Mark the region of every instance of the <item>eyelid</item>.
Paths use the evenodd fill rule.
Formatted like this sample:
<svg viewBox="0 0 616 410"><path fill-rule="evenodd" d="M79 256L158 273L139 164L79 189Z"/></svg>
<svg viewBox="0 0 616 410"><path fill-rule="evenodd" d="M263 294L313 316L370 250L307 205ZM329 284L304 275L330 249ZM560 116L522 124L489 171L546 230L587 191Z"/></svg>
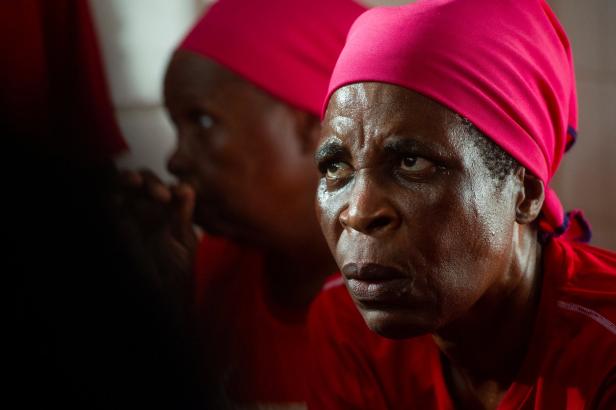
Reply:
<svg viewBox="0 0 616 410"><path fill-rule="evenodd" d="M344 186L352 179L355 172L352 166L348 163L344 161L338 161L334 162L330 162L326 167L322 173L322 177L326 182L329 190L336 190ZM332 167L336 167L334 171L330 172Z"/></svg>
<svg viewBox="0 0 616 410"><path fill-rule="evenodd" d="M338 162L342 162L350 164L350 156L347 150L343 147L335 143L326 143L317 149L315 153L315 162L319 170L324 173L326 168L332 164Z"/></svg>
<svg viewBox="0 0 616 410"><path fill-rule="evenodd" d="M427 159L431 157L428 153L414 146L385 146L383 150L386 155L390 157L400 158L411 157L422 158Z"/></svg>
<svg viewBox="0 0 616 410"><path fill-rule="evenodd" d="M343 161L337 161L333 162L330 162L327 167L325 175L329 175L330 171L331 166L336 166L337 170L340 171L348 171L352 170L352 169L351 165Z"/></svg>
<svg viewBox="0 0 616 410"><path fill-rule="evenodd" d="M422 157L413 157L426 163L420 164L420 168L415 168L415 164L409 167L405 167L403 164L406 157L400 160L400 161L393 171L396 176L402 180L413 183L427 182L439 174L442 174L445 168L430 160Z"/></svg>
<svg viewBox="0 0 616 410"><path fill-rule="evenodd" d="M384 143L383 150L387 155L400 157L409 156L421 157L430 161L437 165L441 164L445 164L449 162L451 158L450 154L437 145L433 144L429 144L411 137L397 136L393 136Z"/></svg>
<svg viewBox="0 0 616 410"><path fill-rule="evenodd" d="M341 163L343 163L349 166L350 168L350 164L342 158L334 155L333 156L321 158L317 163L317 166L319 170L322 174L325 174L330 166Z"/></svg>

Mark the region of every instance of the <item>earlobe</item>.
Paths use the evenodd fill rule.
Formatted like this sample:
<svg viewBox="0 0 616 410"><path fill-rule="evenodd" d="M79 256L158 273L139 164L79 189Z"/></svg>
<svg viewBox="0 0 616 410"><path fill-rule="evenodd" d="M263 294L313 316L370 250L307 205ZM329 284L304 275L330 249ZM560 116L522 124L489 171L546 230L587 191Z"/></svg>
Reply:
<svg viewBox="0 0 616 410"><path fill-rule="evenodd" d="M536 220L541 210L545 196L545 189L543 181L531 174L524 168L520 167L516 173L516 176L521 183L520 190L518 194L518 198L516 204L516 222L520 224L528 224Z"/></svg>

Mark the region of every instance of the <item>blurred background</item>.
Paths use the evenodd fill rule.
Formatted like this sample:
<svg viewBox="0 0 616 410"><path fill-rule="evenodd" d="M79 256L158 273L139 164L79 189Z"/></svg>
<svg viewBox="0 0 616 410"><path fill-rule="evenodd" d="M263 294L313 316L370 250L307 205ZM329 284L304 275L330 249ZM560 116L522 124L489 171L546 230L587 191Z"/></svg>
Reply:
<svg viewBox="0 0 616 410"><path fill-rule="evenodd" d="M168 179L165 161L175 142L174 132L163 110L161 89L165 67L172 51L187 30L211 0L90 0L116 116L130 150L116 158L120 166L133 168L148 167ZM576 68L580 113L579 137L577 144L565 158L553 184L567 209L582 208L593 228L593 244L616 250L616 24L616 2L612 0L577 1L573 0L548 0L566 29L572 42ZM405 1L365 0L361 2L370 5L388 5L409 3Z"/></svg>

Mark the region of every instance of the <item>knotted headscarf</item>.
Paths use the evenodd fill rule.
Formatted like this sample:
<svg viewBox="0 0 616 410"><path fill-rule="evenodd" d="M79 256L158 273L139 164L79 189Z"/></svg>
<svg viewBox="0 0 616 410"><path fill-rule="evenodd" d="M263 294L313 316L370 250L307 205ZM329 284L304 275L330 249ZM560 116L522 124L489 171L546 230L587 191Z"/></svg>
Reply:
<svg viewBox="0 0 616 410"><path fill-rule="evenodd" d="M571 239L590 240L590 231L580 212L565 213L558 197L549 184L565 152L575 141L578 118L576 88L571 47L565 32L545 0L421 0L415 3L398 7L375 8L361 15L353 25L333 73L325 105L337 89L350 83L376 81L402 86L433 99L466 118L532 173L543 181L546 187L546 195L539 222L540 231L555 237L566 233Z"/></svg>
<svg viewBox="0 0 616 410"><path fill-rule="evenodd" d="M219 0L210 7L189 33L179 47L210 58L278 98L296 107L318 115L326 92L331 73L344 43L348 30L355 19L366 9L350 0Z"/></svg>

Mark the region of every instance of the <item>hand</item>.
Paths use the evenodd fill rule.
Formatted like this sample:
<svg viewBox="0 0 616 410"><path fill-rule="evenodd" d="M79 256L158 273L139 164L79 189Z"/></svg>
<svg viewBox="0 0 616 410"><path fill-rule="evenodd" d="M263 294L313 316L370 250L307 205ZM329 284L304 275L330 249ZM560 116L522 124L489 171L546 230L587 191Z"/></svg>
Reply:
<svg viewBox="0 0 616 410"><path fill-rule="evenodd" d="M175 310L185 311L191 307L193 291L193 266L198 239L192 224L192 220L195 203L195 194L193 189L186 184L166 185L151 171L143 170L138 172L134 171L122 171L119 176L118 186L115 195L114 207L119 230L128 250L139 266L139 270L145 274L147 280Z"/></svg>

